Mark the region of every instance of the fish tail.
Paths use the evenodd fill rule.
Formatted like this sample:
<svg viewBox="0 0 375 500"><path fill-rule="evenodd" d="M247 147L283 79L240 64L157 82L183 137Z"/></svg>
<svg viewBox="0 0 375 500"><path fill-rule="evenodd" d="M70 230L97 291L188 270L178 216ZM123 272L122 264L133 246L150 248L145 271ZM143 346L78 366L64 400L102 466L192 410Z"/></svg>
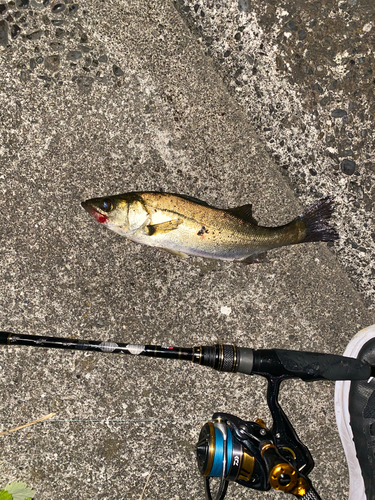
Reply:
<svg viewBox="0 0 375 500"><path fill-rule="evenodd" d="M306 234L304 238L301 242L308 242L321 241L326 242L338 240L339 236L335 228L331 227L328 223L328 219L330 219L334 209L334 199L331 197L327 197L318 201L306 209L297 219L301 221L305 224L305 230Z"/></svg>

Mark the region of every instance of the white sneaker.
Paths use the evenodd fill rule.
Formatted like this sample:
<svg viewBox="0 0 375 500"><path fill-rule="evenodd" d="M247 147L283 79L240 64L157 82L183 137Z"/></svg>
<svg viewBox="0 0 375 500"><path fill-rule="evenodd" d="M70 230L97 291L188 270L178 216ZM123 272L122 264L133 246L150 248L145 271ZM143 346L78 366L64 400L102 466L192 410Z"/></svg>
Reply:
<svg viewBox="0 0 375 500"><path fill-rule="evenodd" d="M349 500L375 500L375 378L371 377L368 381L337 381L335 389L335 409L338 428L348 464L350 481ZM344 356L360 359L375 367L375 324L359 332L351 341L344 352Z"/></svg>

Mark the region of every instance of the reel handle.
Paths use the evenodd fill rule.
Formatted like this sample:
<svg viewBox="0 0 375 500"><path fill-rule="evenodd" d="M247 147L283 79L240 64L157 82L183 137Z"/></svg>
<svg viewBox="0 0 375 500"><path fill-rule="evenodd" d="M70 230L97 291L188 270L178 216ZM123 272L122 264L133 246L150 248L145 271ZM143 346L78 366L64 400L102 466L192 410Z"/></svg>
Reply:
<svg viewBox="0 0 375 500"><path fill-rule="evenodd" d="M266 463L269 471L269 481L271 486L276 490L291 494L298 498L306 500L321 500L319 496L312 486L311 481L305 476L301 474L289 463L281 456L274 445L270 443L265 443L262 448L261 451L262 456Z"/></svg>
<svg viewBox="0 0 375 500"><path fill-rule="evenodd" d="M300 498L302 500L321 500L321 498L312 486L311 485L311 489L304 495L300 497L297 498Z"/></svg>

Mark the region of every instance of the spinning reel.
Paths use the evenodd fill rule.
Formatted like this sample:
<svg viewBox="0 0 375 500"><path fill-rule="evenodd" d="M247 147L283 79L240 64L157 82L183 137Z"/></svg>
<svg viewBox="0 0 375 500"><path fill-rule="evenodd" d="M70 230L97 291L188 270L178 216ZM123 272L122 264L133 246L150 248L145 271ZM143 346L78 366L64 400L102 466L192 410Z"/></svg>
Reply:
<svg viewBox="0 0 375 500"><path fill-rule="evenodd" d="M261 375L268 379L267 401L273 420L272 429L267 429L263 421L249 422L227 413L214 413L212 421L206 423L201 430L196 450L199 471L205 478L206 500L212 500L210 479L221 478L215 500L224 500L229 482L234 481L243 486L262 491L266 491L272 488L289 493L302 500L321 500L307 477L315 465L308 449L300 440L277 400L281 381L291 378L299 378L306 381L321 380L367 380L375 375L375 368L365 362L352 358L328 354L277 349L257 350L229 345L199 346L190 348L127 344L123 343L78 340L66 338L47 337L0 332L0 345L19 345L35 347L84 350L100 352L183 360L203 365L221 371Z"/></svg>
<svg viewBox="0 0 375 500"><path fill-rule="evenodd" d="M307 476L314 467L314 462L308 449L303 445L282 409L277 401L280 379L269 378L267 400L273 419L273 425L271 429L267 429L264 422L259 418L254 422L245 421L235 416L224 413L215 413L211 421L206 423L201 430L196 448L196 452L199 472L205 477L206 500L212 500L210 478L220 478L220 484L214 500L223 500L226 494L229 482L234 481L244 486L260 491L265 491L273 489L289 493L300 499L320 500L319 496L313 488L311 483Z"/></svg>

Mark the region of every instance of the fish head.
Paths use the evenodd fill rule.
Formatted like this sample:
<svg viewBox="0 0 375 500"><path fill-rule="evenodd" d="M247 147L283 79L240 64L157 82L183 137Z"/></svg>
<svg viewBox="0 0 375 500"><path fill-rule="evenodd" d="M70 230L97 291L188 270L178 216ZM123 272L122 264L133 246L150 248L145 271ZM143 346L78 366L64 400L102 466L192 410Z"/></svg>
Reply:
<svg viewBox="0 0 375 500"><path fill-rule="evenodd" d="M100 223L114 231L125 236L132 234L144 223L148 216L147 212L138 197L131 194L117 195L90 199L81 203L82 207L96 219Z"/></svg>
<svg viewBox="0 0 375 500"><path fill-rule="evenodd" d="M120 228L126 233L128 226L128 207L126 201L114 196L107 196L109 197L94 198L81 202L82 207L96 219L100 223L113 230Z"/></svg>

